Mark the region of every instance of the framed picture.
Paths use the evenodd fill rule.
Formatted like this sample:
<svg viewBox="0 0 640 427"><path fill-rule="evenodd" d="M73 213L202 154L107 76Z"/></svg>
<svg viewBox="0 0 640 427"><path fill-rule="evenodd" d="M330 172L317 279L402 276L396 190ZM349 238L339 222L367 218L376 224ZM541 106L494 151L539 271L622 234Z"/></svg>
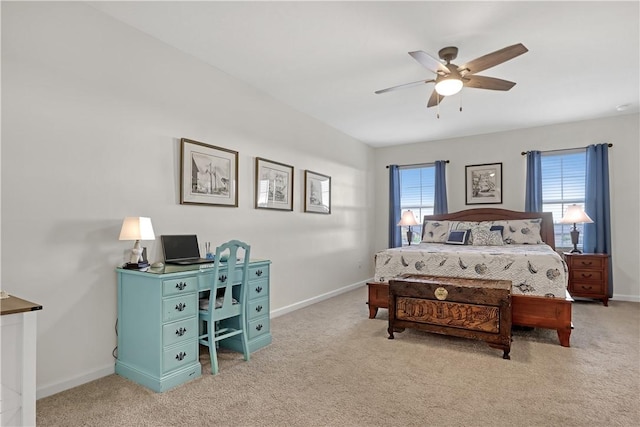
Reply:
<svg viewBox="0 0 640 427"><path fill-rule="evenodd" d="M181 167L180 204L187 204L211 205L237 207L238 203L238 152L231 150L210 145L200 142L181 138Z"/></svg>
<svg viewBox="0 0 640 427"><path fill-rule="evenodd" d="M502 163L494 163L492 164L470 165L466 166L466 183L465 188L467 205L478 204L502 204Z"/></svg>
<svg viewBox="0 0 640 427"><path fill-rule="evenodd" d="M256 166L255 207L262 209L269 209L293 211L293 174L294 170L293 166L280 163L257 157L256 160Z"/></svg>
<svg viewBox="0 0 640 427"><path fill-rule="evenodd" d="M331 212L331 177L326 175L321 174L307 170L305 170L305 200L304 211L313 213L330 214Z"/></svg>

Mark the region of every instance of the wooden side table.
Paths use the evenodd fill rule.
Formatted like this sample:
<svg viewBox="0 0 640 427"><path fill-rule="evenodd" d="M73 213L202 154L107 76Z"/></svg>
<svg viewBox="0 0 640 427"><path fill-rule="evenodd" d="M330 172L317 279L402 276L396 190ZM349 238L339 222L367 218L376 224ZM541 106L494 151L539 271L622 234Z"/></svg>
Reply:
<svg viewBox="0 0 640 427"><path fill-rule="evenodd" d="M578 297L596 299L602 300L604 306L608 306L609 262L610 254L578 253L563 253L568 267L569 275L568 290L572 297Z"/></svg>

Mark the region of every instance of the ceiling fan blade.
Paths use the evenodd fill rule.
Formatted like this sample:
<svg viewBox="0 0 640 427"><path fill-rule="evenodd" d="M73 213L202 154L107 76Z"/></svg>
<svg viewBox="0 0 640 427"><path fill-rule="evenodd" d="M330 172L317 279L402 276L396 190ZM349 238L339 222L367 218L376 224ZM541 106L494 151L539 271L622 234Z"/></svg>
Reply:
<svg viewBox="0 0 640 427"><path fill-rule="evenodd" d="M409 53L412 57L426 68L433 72L437 74L438 71L449 74L449 69L446 67L437 59L423 51L414 51Z"/></svg>
<svg viewBox="0 0 640 427"><path fill-rule="evenodd" d="M435 106L439 103L441 103L444 98L444 96L438 94L434 89L431 95L427 104L428 109L429 108Z"/></svg>
<svg viewBox="0 0 640 427"><path fill-rule="evenodd" d="M375 90L375 94L380 94L395 90L427 83L434 82L436 81L434 80L422 80L414 82L413 82L400 85L376 91Z"/></svg>
<svg viewBox="0 0 640 427"><path fill-rule="evenodd" d="M474 74L500 64L527 52L528 50L523 44L519 43L496 51L475 59L457 68L461 72L468 70L466 74Z"/></svg>
<svg viewBox="0 0 640 427"><path fill-rule="evenodd" d="M468 75L463 77L464 87L484 89L504 91L509 90L517 83L501 79L483 76L472 75Z"/></svg>

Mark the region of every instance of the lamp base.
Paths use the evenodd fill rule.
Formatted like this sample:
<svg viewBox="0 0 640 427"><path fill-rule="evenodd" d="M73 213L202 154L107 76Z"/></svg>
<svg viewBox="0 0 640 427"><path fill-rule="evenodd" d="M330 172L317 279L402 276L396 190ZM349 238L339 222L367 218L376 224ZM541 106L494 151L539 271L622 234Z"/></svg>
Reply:
<svg viewBox="0 0 640 427"><path fill-rule="evenodd" d="M579 249L575 248L571 250L570 253L582 254L582 251Z"/></svg>
<svg viewBox="0 0 640 427"><path fill-rule="evenodd" d="M411 245L413 232L414 231L411 230L407 231L407 239L409 247Z"/></svg>
<svg viewBox="0 0 640 427"><path fill-rule="evenodd" d="M122 266L126 269L139 270L145 269L150 267L150 264L147 262L141 262L133 263L129 262Z"/></svg>

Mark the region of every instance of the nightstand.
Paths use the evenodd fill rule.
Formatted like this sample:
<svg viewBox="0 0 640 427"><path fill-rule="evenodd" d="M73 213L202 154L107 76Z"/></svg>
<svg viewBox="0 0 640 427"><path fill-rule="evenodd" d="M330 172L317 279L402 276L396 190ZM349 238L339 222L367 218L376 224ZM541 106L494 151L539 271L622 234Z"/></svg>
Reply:
<svg viewBox="0 0 640 427"><path fill-rule="evenodd" d="M564 253L565 260L567 264L569 272L568 290L572 297L579 297L595 299L599 299L603 301L604 306L608 306L609 261L610 255L606 254L578 253Z"/></svg>

